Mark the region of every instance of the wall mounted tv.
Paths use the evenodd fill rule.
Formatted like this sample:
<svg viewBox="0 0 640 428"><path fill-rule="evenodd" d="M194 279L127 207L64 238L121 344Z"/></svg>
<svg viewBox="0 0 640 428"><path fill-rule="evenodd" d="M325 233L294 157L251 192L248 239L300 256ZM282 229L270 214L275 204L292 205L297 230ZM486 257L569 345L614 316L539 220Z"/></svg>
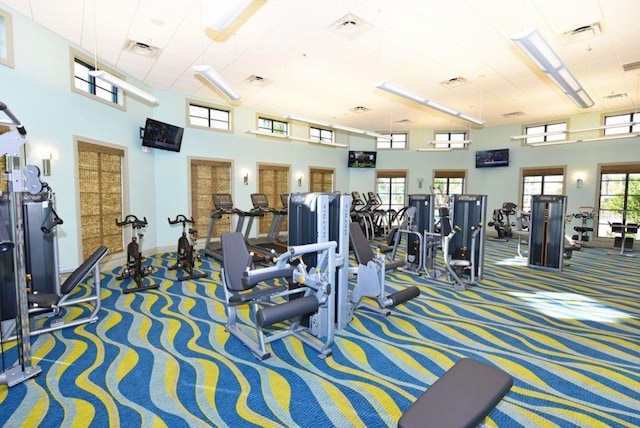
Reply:
<svg viewBox="0 0 640 428"><path fill-rule="evenodd" d="M179 152L181 148L181 145L184 129L180 127L172 125L149 118L147 118L145 127L142 131L142 146L164 150Z"/></svg>
<svg viewBox="0 0 640 428"><path fill-rule="evenodd" d="M506 167L509 166L509 149L496 149L498 150L476 151L476 168Z"/></svg>
<svg viewBox="0 0 640 428"><path fill-rule="evenodd" d="M376 158L377 152L373 151L349 151L348 156L348 167L355 168L376 168Z"/></svg>

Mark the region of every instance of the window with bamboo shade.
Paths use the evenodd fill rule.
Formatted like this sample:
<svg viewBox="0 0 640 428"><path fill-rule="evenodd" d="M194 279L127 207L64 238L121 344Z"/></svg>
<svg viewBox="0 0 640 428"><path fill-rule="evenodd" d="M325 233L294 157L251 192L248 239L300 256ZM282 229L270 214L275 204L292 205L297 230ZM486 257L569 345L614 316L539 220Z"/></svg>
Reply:
<svg viewBox="0 0 640 428"><path fill-rule="evenodd" d="M232 163L229 161L223 161L200 159L191 159L190 163L191 185L191 214L199 231L206 231L210 220L210 214L214 207L213 206L212 194L217 193L231 193L231 175ZM230 226L231 222L229 216L225 216L215 220L212 237L218 237L222 234L230 231Z"/></svg>
<svg viewBox="0 0 640 428"><path fill-rule="evenodd" d="M262 164L258 166L258 193L262 193L266 195L271 207L280 208L280 195L285 194L289 192L289 177L290 167L285 165L270 165ZM266 234L269 230L273 217L270 213L264 217L259 218L259 234ZM286 228L285 223L282 228Z"/></svg>
<svg viewBox="0 0 640 428"><path fill-rule="evenodd" d="M310 192L326 192L330 193L334 191L334 170L330 169L316 168L310 168L310 175L309 180L310 188Z"/></svg>

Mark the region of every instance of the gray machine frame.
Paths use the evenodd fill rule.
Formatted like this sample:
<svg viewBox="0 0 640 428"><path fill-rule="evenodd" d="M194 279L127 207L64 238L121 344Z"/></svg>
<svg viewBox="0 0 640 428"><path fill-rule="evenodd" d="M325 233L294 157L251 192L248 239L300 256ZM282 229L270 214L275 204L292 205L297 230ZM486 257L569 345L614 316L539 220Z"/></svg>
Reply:
<svg viewBox="0 0 640 428"><path fill-rule="evenodd" d="M531 203L528 252L528 266L532 268L556 271L562 271L564 260L564 249L566 214L567 197L563 195L533 195Z"/></svg>

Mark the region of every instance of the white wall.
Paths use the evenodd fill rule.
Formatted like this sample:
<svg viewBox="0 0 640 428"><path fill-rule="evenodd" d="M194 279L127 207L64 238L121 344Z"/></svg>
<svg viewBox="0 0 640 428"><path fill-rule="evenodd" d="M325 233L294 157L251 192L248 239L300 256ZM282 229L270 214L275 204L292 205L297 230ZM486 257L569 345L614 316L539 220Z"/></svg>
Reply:
<svg viewBox="0 0 640 428"><path fill-rule="evenodd" d="M375 190L375 170L346 168L347 149L329 147L259 137L243 133L247 129L256 129L256 112L240 107L234 108L235 130L233 134L186 127L186 101L183 95L153 89L153 94L160 98L160 105L154 109L129 97L126 112L71 92L70 43L13 11L15 58L15 69L0 66L0 101L5 102L24 124L29 133L29 162L39 164L43 151L54 151L51 176L47 179L57 196L57 210L65 223L59 229L59 240L61 268L73 267L80 262L79 239L80 229L76 171L75 138L119 146L126 150L128 187L127 212L147 217L149 224L144 243L146 249L174 246L178 232L167 224L166 218L189 213L189 191L188 170L189 156L233 160L233 196L236 206L246 209L250 207L250 194L257 191L257 163L291 164L291 191L308 191L308 166L332 168L336 171L336 190L346 192ZM518 202L519 168L566 164L568 207L570 212L584 205L596 205L597 163L640 161L639 138L623 140L531 148L510 140L510 136L523 133L520 124L469 131L472 142L469 150L440 153L415 151L433 138L433 130L413 130L409 136L410 149L403 151L378 151L378 169L408 169L408 193L428 193L434 169L468 169L468 193L488 194L488 209L501 206L504 201ZM157 151L143 152L140 144L139 130L147 116L186 128L181 153ZM475 150L511 148L511 165L507 168L475 169ZM351 150L376 150L373 138L337 132L338 141L348 144ZM601 122L600 114L586 113L571 118L569 128L596 126ZM293 122L292 135L305 137L306 127ZM575 176L579 173L584 177L584 188L576 189ZM249 185L242 184L242 172L250 170ZM296 178L300 172L305 176L302 187L298 187ZM424 177L423 189L418 188L417 177ZM144 88L140 82L127 78L133 83ZM207 225L197 225L203 231Z"/></svg>

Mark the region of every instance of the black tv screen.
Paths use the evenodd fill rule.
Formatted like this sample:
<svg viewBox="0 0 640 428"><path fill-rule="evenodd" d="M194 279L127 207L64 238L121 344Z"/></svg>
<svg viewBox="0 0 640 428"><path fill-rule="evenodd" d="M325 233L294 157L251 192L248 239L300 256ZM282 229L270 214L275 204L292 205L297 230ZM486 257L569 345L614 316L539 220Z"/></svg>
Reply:
<svg viewBox="0 0 640 428"><path fill-rule="evenodd" d="M184 130L183 128L149 118L147 118L142 139L142 146L165 150L179 152L181 148L181 144Z"/></svg>
<svg viewBox="0 0 640 428"><path fill-rule="evenodd" d="M476 151L476 168L506 167L509 166L509 149L496 149L498 150Z"/></svg>
<svg viewBox="0 0 640 428"><path fill-rule="evenodd" d="M377 152L373 151L349 151L348 156L348 167L359 168L376 168L376 156Z"/></svg>

